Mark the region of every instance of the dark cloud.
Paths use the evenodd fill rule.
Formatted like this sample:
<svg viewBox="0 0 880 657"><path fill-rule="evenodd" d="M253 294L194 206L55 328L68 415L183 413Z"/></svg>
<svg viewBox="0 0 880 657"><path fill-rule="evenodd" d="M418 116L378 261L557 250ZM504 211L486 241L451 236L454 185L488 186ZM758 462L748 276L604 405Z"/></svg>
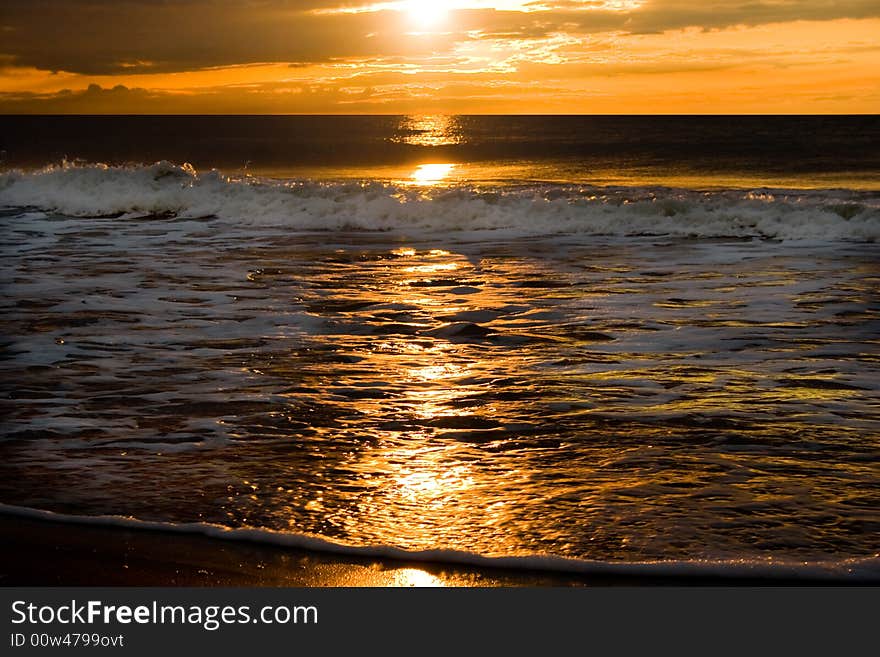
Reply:
<svg viewBox="0 0 880 657"><path fill-rule="evenodd" d="M576 36L608 31L652 33L687 27L709 29L797 20L880 17L880 4L874 0L709 0L699 3L676 0L651 0L630 11L611 11L594 8L602 3L547 0L552 9L527 13L489 10L460 10L449 23L456 32L432 37L407 35L406 17L390 11L352 14L316 15L310 9L370 4L365 0L185 0L177 2L158 0L4 0L0 20L0 59L9 58L17 65L92 75L141 72L169 72L263 62L315 63L353 58L416 57L449 50L457 40L480 38L538 38L561 31ZM588 12L576 8L593 7Z"/></svg>
<svg viewBox="0 0 880 657"><path fill-rule="evenodd" d="M0 107L4 113L129 113L138 113L146 107L154 106L162 95L145 89L130 89L122 85L107 89L102 88L98 85L92 84L87 89L75 91L67 89L51 94L25 93L0 93Z"/></svg>
<svg viewBox="0 0 880 657"><path fill-rule="evenodd" d="M647 0L644 4L629 11L612 11L600 9L584 11L575 8L598 4L590 2L553 2L553 10L529 13L511 12L492 12L488 10L462 10L455 22L466 32L480 30L485 37L512 38L537 38L560 32L576 35L615 31L633 34L661 33L666 31L694 27L705 30L719 29L741 25L746 26L802 20L818 21L848 18L854 19L880 17L880 4L875 0L745 0L706 0L700 3L677 0Z"/></svg>
<svg viewBox="0 0 880 657"><path fill-rule="evenodd" d="M440 111L462 111L483 109L482 103L497 103L528 98L527 92L532 90L528 83L503 84L482 81L438 84L431 88L436 93L429 100L407 92L406 77L401 75L396 86L382 88L337 86L318 83L293 87L272 83L263 84L247 89L220 87L204 90L197 94L181 94L118 86L108 89L93 85L82 91L65 90L49 94L23 93L0 93L0 113L13 114L150 114L172 113L195 114L228 113L233 114L314 113L401 112L433 110Z"/></svg>
<svg viewBox="0 0 880 657"><path fill-rule="evenodd" d="M4 30L0 54L13 56L17 65L94 75L139 72L175 72L211 67L264 62L322 62L337 59L391 55L420 56L448 46L449 37L405 38L396 12L331 15L314 15L304 12L320 3L271 1L219 2L212 0L191 0L184 2L154 2L94 0L6 0L0 24Z"/></svg>
<svg viewBox="0 0 880 657"><path fill-rule="evenodd" d="M627 17L624 27L629 32L657 32L688 27L697 27L705 29L717 29L740 25L752 26L756 25L801 20L819 21L847 18L864 18L880 16L880 4L873 0L711 0L697 3L679 0L651 0Z"/></svg>

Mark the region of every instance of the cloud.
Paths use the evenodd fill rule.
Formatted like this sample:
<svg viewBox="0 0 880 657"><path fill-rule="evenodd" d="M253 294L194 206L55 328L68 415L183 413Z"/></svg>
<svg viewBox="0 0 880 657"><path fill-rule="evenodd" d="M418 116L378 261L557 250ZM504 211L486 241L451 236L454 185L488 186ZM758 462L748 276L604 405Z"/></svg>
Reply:
<svg viewBox="0 0 880 657"><path fill-rule="evenodd" d="M338 15L312 15L303 10L314 5L309 2L217 2L205 0L171 3L128 1L75 0L54 2L49 0L4 0L2 55L12 56L17 65L95 75L142 71L160 73L261 62L285 62L300 63L394 54L413 56L428 54L448 42L448 38L400 38L404 28L396 23L397 12Z"/></svg>
<svg viewBox="0 0 880 657"><path fill-rule="evenodd" d="M0 59L11 60L18 66L93 75L176 72L252 63L287 62L299 65L355 59L390 57L417 58L450 51L463 42L486 39L540 39L557 33L578 37L605 32L648 34L690 27L708 30L738 25L753 25L799 20L880 17L880 5L874 0L709 0L699 3L676 0L647 0L629 5L626 10L611 10L604 2L551 0L534 4L533 11L503 11L490 8L455 10L446 32L431 36L414 35L405 15L387 10L356 13L317 14L312 10L371 5L365 0L186 0L175 2L148 0L5 0L1 21Z"/></svg>
<svg viewBox="0 0 880 657"><path fill-rule="evenodd" d="M0 93L0 106L8 113L139 113L144 109L156 104L165 94L141 88L131 89L123 85L118 85L106 89L92 83L84 90L76 90L64 89L58 92L47 94L28 92Z"/></svg>
<svg viewBox="0 0 880 657"><path fill-rule="evenodd" d="M710 0L695 6L676 0L651 0L612 3L602 1L540 0L526 12L473 7L454 11L441 33L414 34L405 14L384 8L356 13L312 13L347 0L185 0L177 2L158 0L0 0L0 113L183 113L643 111L675 107L680 112L687 98L713 98L706 110L773 111L769 95L788 103L774 88L795 82L790 102L811 102L799 111L825 110L833 104L844 111L876 111L880 49L876 36L880 20L830 20L838 16L875 15L880 8L865 1ZM761 98L750 98L749 85L757 76L768 85ZM366 7L366 2L354 0L347 5Z"/></svg>
<svg viewBox="0 0 880 657"><path fill-rule="evenodd" d="M441 67L414 76L391 68L352 67L347 75L322 76L318 68L295 80L281 80L159 90L130 85L101 86L94 84L79 90L64 89L49 93L26 92L0 93L0 113L249 114L322 113L562 113L799 112L810 111L855 113L876 111L880 90L876 74L877 52L854 49L851 60L841 59L839 52L812 55L804 65L801 53L785 50L766 54L754 53L746 60L730 55L725 46L730 34L692 32L681 35L686 42L701 43L703 38L711 38L713 47L698 54L684 52L676 57L651 57L651 51L665 37L649 35L640 38L642 45L613 62L590 61L587 57L564 65L522 61L516 71L500 75L494 71L476 71L465 74L450 73ZM805 40L807 26L792 39ZM876 29L876 21L861 30Z"/></svg>

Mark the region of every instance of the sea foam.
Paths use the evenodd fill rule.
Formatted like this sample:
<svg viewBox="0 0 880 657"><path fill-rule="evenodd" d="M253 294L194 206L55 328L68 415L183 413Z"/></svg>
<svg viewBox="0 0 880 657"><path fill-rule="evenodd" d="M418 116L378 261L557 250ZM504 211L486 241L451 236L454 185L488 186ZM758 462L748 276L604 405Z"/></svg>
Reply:
<svg viewBox="0 0 880 657"><path fill-rule="evenodd" d="M177 165L164 161L147 166L61 165L30 172L15 170L0 174L0 206L44 211L73 216L105 216L125 220L151 215L181 218L210 218L242 225L273 225L296 231L402 231L413 233L492 231L499 236L572 234L621 236L648 235L679 237L734 237L788 240L838 240L873 242L880 238L880 197L877 193L840 190L757 190L735 189L705 191L641 187L602 187L527 183L501 186L460 186L431 188L377 181L345 181L327 182L227 176L215 170L199 173L189 164Z"/></svg>
<svg viewBox="0 0 880 657"><path fill-rule="evenodd" d="M409 550L390 545L354 545L310 535L248 527L232 528L210 523L198 522L180 523L142 520L124 516L90 516L54 513L50 511L0 503L0 514L17 517L71 524L110 527L132 530L147 530L204 536L215 539L253 543L349 557L404 562L516 571L567 574L575 576L600 576L654 578L690 578L788 580L873 583L880 582L880 555L831 561L801 561L740 559L728 560L610 561L583 559L546 555L489 556L460 550L444 549Z"/></svg>

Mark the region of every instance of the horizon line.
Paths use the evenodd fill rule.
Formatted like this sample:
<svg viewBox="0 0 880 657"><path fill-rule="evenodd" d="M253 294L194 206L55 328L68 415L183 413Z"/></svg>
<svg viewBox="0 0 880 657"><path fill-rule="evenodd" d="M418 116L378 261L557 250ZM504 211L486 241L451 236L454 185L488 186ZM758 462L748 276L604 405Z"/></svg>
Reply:
<svg viewBox="0 0 880 657"><path fill-rule="evenodd" d="M321 112L307 113L196 113L191 112L181 113L166 112L146 113L117 113L109 112L87 113L51 113L47 112L19 113L0 111L0 117L87 117L91 118L104 117L291 117L365 117L438 116L501 117L726 117L879 117L880 112L824 113L741 112L727 113L708 113L704 112L682 113L661 112L657 113L533 113L522 112L512 113L465 113L443 112L395 112L365 113Z"/></svg>

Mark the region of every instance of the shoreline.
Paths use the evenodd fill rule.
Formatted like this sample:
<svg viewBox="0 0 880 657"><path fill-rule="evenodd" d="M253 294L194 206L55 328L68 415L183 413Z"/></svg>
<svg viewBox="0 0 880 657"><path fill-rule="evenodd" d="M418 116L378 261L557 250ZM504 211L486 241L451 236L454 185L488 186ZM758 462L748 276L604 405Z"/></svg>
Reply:
<svg viewBox="0 0 880 657"><path fill-rule="evenodd" d="M463 586L468 587L527 586L575 586L588 584L584 579L560 574L516 572L353 556L343 556L297 548L267 545L241 540L226 540L193 534L182 534L159 529L77 525L61 521L27 518L0 512L0 586L120 586L347 587Z"/></svg>
<svg viewBox="0 0 880 657"><path fill-rule="evenodd" d="M267 545L245 540L226 540L202 535L177 533L153 528L135 528L72 524L64 521L28 518L0 512L0 586L163 586L288 587L406 587L410 586L475 587L667 586L877 586L874 581L802 576L714 576L696 573L662 576L639 574L585 574L484 567L332 554L294 547Z"/></svg>

